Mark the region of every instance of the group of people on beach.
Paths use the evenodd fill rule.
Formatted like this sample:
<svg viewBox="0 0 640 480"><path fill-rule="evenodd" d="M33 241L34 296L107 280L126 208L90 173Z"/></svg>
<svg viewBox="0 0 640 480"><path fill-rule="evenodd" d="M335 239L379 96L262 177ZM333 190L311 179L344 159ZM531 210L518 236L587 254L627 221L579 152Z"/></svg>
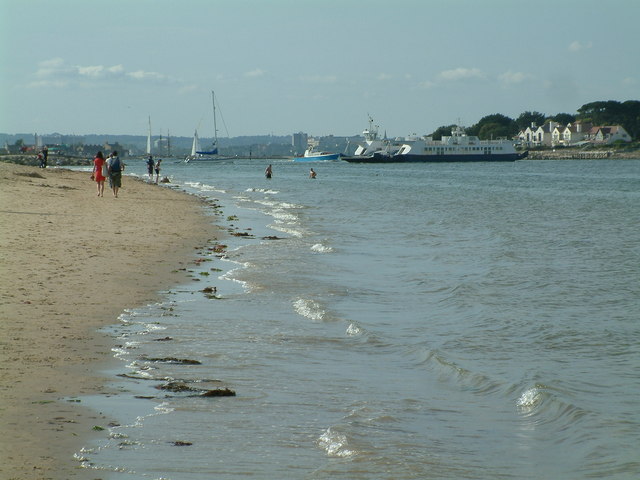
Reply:
<svg viewBox="0 0 640 480"><path fill-rule="evenodd" d="M160 171L161 159L158 159L154 164L153 156L149 155L147 160L147 164L149 179L150 182L153 182L153 176L155 170L155 183L158 184Z"/></svg>
<svg viewBox="0 0 640 480"><path fill-rule="evenodd" d="M102 151L98 151L94 160L94 165L91 177L97 184L97 195L103 198L105 181L108 177L110 189L112 189L114 197L118 199L118 192L121 187L122 173L125 169L125 165L118 156L117 151L112 151L105 160Z"/></svg>
<svg viewBox="0 0 640 480"><path fill-rule="evenodd" d="M39 168L47 168L48 154L48 150L47 146L44 146L42 150L38 152L37 159L39 162Z"/></svg>

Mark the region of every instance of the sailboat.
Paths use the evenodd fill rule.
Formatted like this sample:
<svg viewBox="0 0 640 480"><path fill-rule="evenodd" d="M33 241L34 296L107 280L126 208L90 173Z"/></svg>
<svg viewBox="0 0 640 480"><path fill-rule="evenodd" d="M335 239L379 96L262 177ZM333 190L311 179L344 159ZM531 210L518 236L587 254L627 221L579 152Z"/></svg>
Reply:
<svg viewBox="0 0 640 480"><path fill-rule="evenodd" d="M200 150L200 146L199 141L197 130L195 130L193 140L192 146L191 153L187 158L192 157L190 158L194 158L197 156L197 152Z"/></svg>
<svg viewBox="0 0 640 480"><path fill-rule="evenodd" d="M151 138L151 124L150 115L148 118L148 133L147 140L146 153L147 155L151 155L151 143L152 145Z"/></svg>
<svg viewBox="0 0 640 480"><path fill-rule="evenodd" d="M207 150L201 150L197 129L195 131L193 141L191 154L184 159L186 163L196 160L219 160L227 158L219 155L218 145L216 108L215 95L214 91L211 92L212 98L213 115L214 125L214 138L212 146Z"/></svg>

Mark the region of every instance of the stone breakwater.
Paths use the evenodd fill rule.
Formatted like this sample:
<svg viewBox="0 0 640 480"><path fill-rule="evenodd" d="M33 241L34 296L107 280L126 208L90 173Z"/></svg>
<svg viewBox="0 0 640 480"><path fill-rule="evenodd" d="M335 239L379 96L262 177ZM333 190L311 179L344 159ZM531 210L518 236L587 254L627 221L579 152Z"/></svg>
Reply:
<svg viewBox="0 0 640 480"><path fill-rule="evenodd" d="M48 158L47 165L51 167L56 166L67 166L88 165L92 165L93 158L64 155L55 155L49 154ZM38 159L36 154L5 154L0 156L0 161L28 166L39 166L40 162Z"/></svg>
<svg viewBox="0 0 640 480"><path fill-rule="evenodd" d="M598 159L640 159L640 150L620 151L610 150L586 151L574 149L562 149L564 150L548 151L530 151L527 158L534 160L554 160L577 159L583 159L587 160Z"/></svg>

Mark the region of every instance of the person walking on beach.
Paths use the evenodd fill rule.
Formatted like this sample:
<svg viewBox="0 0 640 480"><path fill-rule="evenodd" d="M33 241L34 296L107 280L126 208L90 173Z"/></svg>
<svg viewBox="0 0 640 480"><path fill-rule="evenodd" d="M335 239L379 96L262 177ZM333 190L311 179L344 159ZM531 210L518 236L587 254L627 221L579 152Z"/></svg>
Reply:
<svg viewBox="0 0 640 480"><path fill-rule="evenodd" d="M149 181L152 182L153 180L154 163L152 155L149 155L147 161L147 166L149 178Z"/></svg>
<svg viewBox="0 0 640 480"><path fill-rule="evenodd" d="M159 177L161 161L163 161L160 159L159 158L155 164L155 173L156 177L155 182L157 185L159 182Z"/></svg>
<svg viewBox="0 0 640 480"><path fill-rule="evenodd" d="M314 179L316 179L317 175L313 168L311 168L310 171L309 178Z"/></svg>
<svg viewBox="0 0 640 480"><path fill-rule="evenodd" d="M94 165L93 174L97 187L97 195L103 198L104 188L104 183L106 179L104 175L103 168L105 164L105 160L102 152L98 151L94 160Z"/></svg>
<svg viewBox="0 0 640 480"><path fill-rule="evenodd" d="M121 182L122 172L124 169L124 165L121 161L118 156L117 151L113 151L110 157L107 161L107 166L109 174L110 182L113 192L115 198L118 198L118 192L121 187Z"/></svg>
<svg viewBox="0 0 640 480"><path fill-rule="evenodd" d="M110 153L105 160L105 162L103 166L103 176L107 179L108 179L109 184L109 188L112 189L112 183L111 176L109 173L109 164L112 157L112 153Z"/></svg>
<svg viewBox="0 0 640 480"><path fill-rule="evenodd" d="M45 168L47 167L48 155L48 150L47 146L44 146L42 151L43 159L43 168Z"/></svg>
<svg viewBox="0 0 640 480"><path fill-rule="evenodd" d="M269 164L265 171L265 177L268 179L272 178L272 166L273 165Z"/></svg>

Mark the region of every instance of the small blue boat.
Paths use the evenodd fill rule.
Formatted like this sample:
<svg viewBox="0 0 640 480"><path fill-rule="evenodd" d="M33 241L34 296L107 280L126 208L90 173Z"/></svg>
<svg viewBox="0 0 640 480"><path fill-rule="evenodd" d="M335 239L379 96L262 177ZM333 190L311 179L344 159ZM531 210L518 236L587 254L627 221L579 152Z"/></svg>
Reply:
<svg viewBox="0 0 640 480"><path fill-rule="evenodd" d="M316 152L313 146L310 146L305 152L303 156L298 157L294 157L294 161L332 161L339 160L341 155L340 153L320 152Z"/></svg>

